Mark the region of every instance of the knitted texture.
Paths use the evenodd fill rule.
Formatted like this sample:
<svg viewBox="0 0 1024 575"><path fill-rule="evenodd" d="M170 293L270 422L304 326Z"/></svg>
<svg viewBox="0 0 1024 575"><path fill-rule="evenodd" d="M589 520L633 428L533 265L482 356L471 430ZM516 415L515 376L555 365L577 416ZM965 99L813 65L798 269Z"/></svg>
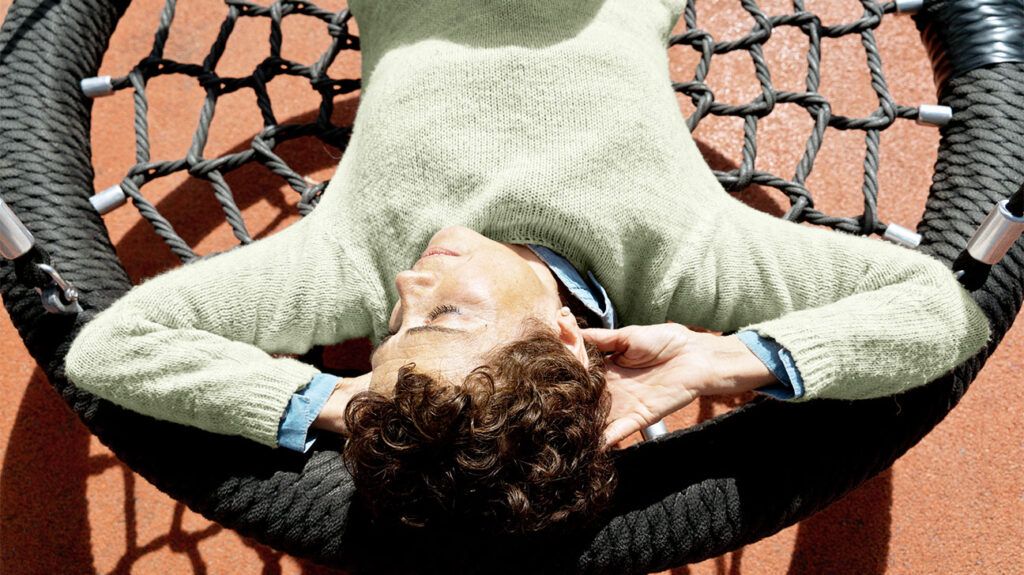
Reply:
<svg viewBox="0 0 1024 575"><path fill-rule="evenodd" d="M581 271L591 270L608 292L623 325L672 321L724 331L752 329L789 349L805 382L804 401L819 397L855 399L893 394L935 379L985 346L991 330L984 314L941 262L903 247L783 221L744 205L724 191L696 149L670 85L666 50L668 36L682 8L681 1L617 0L561 2L351 1L350 6L361 30L363 89L350 144L317 207L301 221L272 236L162 273L136 286L82 329L66 356L66 375L78 386L141 413L275 446L278 423L290 396L319 372L315 367L271 354L302 354L312 347L366 336L375 344L386 334L388 314L398 298L394 277L414 262L438 228L463 224L499 242L542 244L565 256Z"/></svg>

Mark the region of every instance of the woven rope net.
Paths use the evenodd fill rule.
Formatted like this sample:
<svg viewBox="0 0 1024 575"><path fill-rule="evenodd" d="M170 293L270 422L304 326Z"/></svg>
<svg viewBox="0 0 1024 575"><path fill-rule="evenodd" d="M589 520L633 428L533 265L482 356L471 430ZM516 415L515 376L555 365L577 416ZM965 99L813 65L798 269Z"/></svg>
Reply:
<svg viewBox="0 0 1024 575"><path fill-rule="evenodd" d="M919 109L895 103L887 85L874 32L886 14L895 12L895 4L862 1L863 14L851 21L827 26L799 0L794 0L789 13L766 14L754 0L740 0L740 6L753 22L747 34L722 42L701 26L697 2L690 0L683 15L686 30L670 37L669 50L690 50L698 56L687 81L673 82L674 90L690 99L694 108L686 122L693 133L708 116L741 118L743 135L741 156L734 169L713 171L726 190L737 193L753 185L773 188L784 194L789 206L783 218L797 222L803 221L858 235L883 234L888 226L878 215L879 134L900 119L916 119ZM327 72L337 57L358 57L359 38L350 31L351 14L347 9L335 12L323 9L311 2L281 0L265 6L241 0L226 0L227 14L209 52L201 62L179 62L163 56L174 18L177 0L167 0L160 17L152 49L128 74L111 79L112 88L133 90L136 141L135 162L118 186L184 264L198 257L169 222L141 193L142 186L155 179L184 170L194 177L209 181L235 235L244 245L252 241L225 175L251 162L258 162L280 177L299 195L298 210L303 217L314 208L328 182L314 183L297 172L274 151L276 146L290 139L311 136L343 152L351 134L351 126L336 126L332 121L335 99L359 90L359 78L331 78ZM146 88L151 78L178 73L193 77L206 93L190 148L184 158L167 161L151 161ZM833 216L817 210L807 182L829 130L861 130L864 134L862 194L864 212L855 216ZM860 118L836 114L820 89L823 39L858 35L865 52L871 87L877 96L878 107ZM758 166L758 125L781 104L794 104L806 111L813 123L801 155L790 177L774 174ZM245 149L213 158L203 156L219 98L240 90L252 90L264 124ZM244 18L270 19L269 53L247 77L228 77L215 71L238 21ZM806 37L806 72L803 91L785 91L774 86L764 47L786 27L796 29ZM728 104L717 101L715 92L707 80L716 56L745 51L752 62L759 89L758 95L746 103ZM321 99L315 121L303 124L278 122L267 86L277 77L287 75L304 78ZM322 20L330 37L329 47L309 66L282 57L282 20L299 14Z"/></svg>

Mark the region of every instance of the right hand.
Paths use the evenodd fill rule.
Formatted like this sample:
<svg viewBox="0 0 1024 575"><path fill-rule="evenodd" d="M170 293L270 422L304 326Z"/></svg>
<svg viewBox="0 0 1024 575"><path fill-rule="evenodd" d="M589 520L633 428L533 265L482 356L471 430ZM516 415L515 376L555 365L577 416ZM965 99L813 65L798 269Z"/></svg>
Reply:
<svg viewBox="0 0 1024 575"><path fill-rule="evenodd" d="M713 367L710 334L695 332L676 322L643 326L633 325L614 330L595 328L580 330L584 339L593 343L603 352L611 352L611 356L605 358L607 387L612 397L612 405L604 435L606 447L616 444L631 434L651 425L688 404L698 397L716 377Z"/></svg>

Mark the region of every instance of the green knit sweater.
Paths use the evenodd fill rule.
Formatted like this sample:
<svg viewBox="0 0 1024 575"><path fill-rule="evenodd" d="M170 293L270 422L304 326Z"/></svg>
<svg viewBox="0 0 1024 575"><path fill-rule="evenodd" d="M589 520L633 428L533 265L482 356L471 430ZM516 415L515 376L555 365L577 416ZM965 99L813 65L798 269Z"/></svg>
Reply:
<svg viewBox="0 0 1024 575"><path fill-rule="evenodd" d="M368 335L374 345L386 334L390 309L397 300L394 276L414 263L434 232L448 225L465 225L499 242L542 244L565 256L582 272L591 270L608 292L623 325L673 321L720 331L753 329L788 348L805 383L805 398L865 398L896 393L939 377L985 345L991 329L981 310L940 261L897 245L788 222L753 209L725 193L702 158L686 126L670 84L666 50L668 35L681 10L682 0L462 0L352 0L351 7L361 32L364 86L350 144L318 206L308 216L277 234L157 275L136 286L83 328L66 357L66 375L78 386L128 408L160 418L276 445L278 424L293 393L320 371L285 355Z"/></svg>

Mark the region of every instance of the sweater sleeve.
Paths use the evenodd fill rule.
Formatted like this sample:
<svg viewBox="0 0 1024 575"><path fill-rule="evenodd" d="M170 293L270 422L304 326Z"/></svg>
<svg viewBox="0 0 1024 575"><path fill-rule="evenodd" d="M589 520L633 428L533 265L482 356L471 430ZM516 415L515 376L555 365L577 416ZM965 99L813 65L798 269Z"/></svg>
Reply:
<svg viewBox="0 0 1024 575"><path fill-rule="evenodd" d="M707 215L681 246L682 259L677 286L669 306L669 319L720 331L749 330L772 339L789 350L804 381L805 394L796 402L819 398L858 399L891 395L936 379L986 346L991 331L986 315L943 263L923 253L883 241L794 223L760 212L722 191L720 197L705 204Z"/></svg>
<svg viewBox="0 0 1024 575"><path fill-rule="evenodd" d="M160 419L198 427L216 433L240 435L269 446L276 446L280 421L293 394L320 373L317 368L292 358L272 356L304 353L314 346L332 344L371 333L371 320L365 300L368 291L344 249L335 239L317 209L276 234L174 268L141 282L86 324L72 343L65 360L66 376L77 386L124 407Z"/></svg>

